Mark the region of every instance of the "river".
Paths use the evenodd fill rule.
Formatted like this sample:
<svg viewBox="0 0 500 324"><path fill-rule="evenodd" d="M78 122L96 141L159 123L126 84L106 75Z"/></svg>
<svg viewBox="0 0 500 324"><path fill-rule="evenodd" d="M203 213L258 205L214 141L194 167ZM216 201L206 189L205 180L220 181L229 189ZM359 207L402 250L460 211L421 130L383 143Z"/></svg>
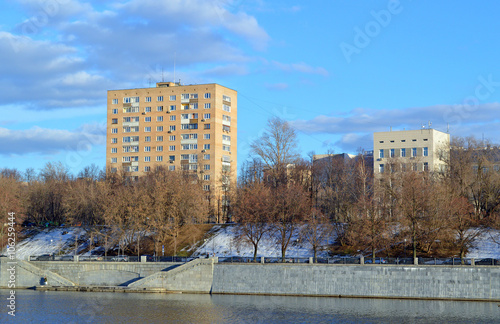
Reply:
<svg viewBox="0 0 500 324"><path fill-rule="evenodd" d="M0 323L172 323L468 323L500 323L500 308L498 303L486 302L472 302L407 300L306 297L255 296L239 295L170 294L138 293L113 293L34 291L30 290L17 290L15 299L16 313L15 318L7 314L7 304L8 290L0 290L3 302Z"/></svg>

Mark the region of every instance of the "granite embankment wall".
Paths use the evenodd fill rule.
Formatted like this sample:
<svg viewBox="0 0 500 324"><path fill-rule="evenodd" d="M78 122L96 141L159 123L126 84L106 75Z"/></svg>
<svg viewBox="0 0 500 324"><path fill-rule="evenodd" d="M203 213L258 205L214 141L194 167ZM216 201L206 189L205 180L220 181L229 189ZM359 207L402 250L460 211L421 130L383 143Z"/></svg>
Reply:
<svg viewBox="0 0 500 324"><path fill-rule="evenodd" d="M15 275L16 287L21 288L31 287L40 285L41 278L46 277L49 285L58 286L125 286L133 282L157 273L164 271L168 271L183 264L181 263L160 262L156 263L124 262L81 262L59 261L40 261L32 262L16 260ZM8 283L11 275L9 270L15 263L9 263L8 258L2 257L0 260L0 287L8 287Z"/></svg>
<svg viewBox="0 0 500 324"><path fill-rule="evenodd" d="M217 263L217 258L212 259L198 259L181 265L172 263L124 262L115 263L101 262L35 262L17 261L15 277L17 288L39 286L41 277L47 277L49 285L58 286L115 286L120 285L136 289L176 291L221 294L251 294L274 295L407 298L415 298L500 301L500 266L435 266L413 265L344 265L322 264L258 264ZM7 288L10 276L8 258L0 258L0 288Z"/></svg>
<svg viewBox="0 0 500 324"><path fill-rule="evenodd" d="M214 280L211 293L240 294L290 295L362 297L452 299L477 300L500 300L500 267L474 266L422 266L414 265L408 266L386 265L319 265L299 264L295 265L283 264L217 264L214 273Z"/></svg>

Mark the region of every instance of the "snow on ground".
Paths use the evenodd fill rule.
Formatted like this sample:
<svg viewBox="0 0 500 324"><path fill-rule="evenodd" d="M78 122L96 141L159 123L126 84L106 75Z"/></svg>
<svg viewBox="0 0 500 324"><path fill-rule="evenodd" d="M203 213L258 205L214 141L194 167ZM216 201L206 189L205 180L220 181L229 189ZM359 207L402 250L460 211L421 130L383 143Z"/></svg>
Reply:
<svg viewBox="0 0 500 324"><path fill-rule="evenodd" d="M38 233L28 238L17 244L16 249L16 259L28 260L30 256L36 256L44 254L50 254L61 255L74 254L75 236L82 236L86 232L80 228L46 228L41 230L35 229L31 231L39 231ZM79 250L83 249L80 245Z"/></svg>
<svg viewBox="0 0 500 324"><path fill-rule="evenodd" d="M215 225L208 234L209 238L205 240L203 244L193 253L193 256L204 256L208 254L211 256L215 255L219 257L230 256L234 256L253 257L253 244L240 243L236 240L238 229L238 225L226 226ZM298 235L294 235L291 239L286 252L286 257L300 257L306 258L313 255L311 244L306 241L300 240ZM272 257L281 257L281 247L274 242L269 236L265 235L258 244L257 256ZM318 257L327 257L327 251L318 251Z"/></svg>
<svg viewBox="0 0 500 324"><path fill-rule="evenodd" d="M36 256L44 254L67 255L74 255L75 235L79 237L78 254L89 255L89 251L82 253L89 246L88 238L84 229L78 228L57 228L35 229L31 230L38 232L16 245L16 258L28 261L29 256ZM220 257L235 256L253 257L253 245L240 243L236 240L238 225L225 226L215 225L207 235L207 239L194 251L193 256L199 256L214 255ZM500 244L494 243L493 238L500 243L500 231L490 230L481 235L467 255L468 258L491 258L500 259ZM287 250L286 257L309 257L313 255L311 245L306 241L300 240L298 236L293 236ZM259 244L257 255L267 257L281 257L280 246L273 242L270 237L265 236ZM318 251L318 257L327 257L327 251ZM93 253L103 249L95 248ZM84 244L82 240L88 241Z"/></svg>
<svg viewBox="0 0 500 324"><path fill-rule="evenodd" d="M467 254L467 258L473 258L477 259L484 258L489 258L500 259L500 231L488 230L481 235L475 243L475 245ZM498 244L494 242L498 242Z"/></svg>

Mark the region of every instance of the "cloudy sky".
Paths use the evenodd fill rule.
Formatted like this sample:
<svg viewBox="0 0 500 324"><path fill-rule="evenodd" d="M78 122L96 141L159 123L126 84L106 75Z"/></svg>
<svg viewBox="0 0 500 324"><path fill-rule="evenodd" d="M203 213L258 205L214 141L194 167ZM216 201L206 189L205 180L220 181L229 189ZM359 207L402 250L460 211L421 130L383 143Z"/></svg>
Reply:
<svg viewBox="0 0 500 324"><path fill-rule="evenodd" d="M500 68L499 59L500 3L496 1L377 1L209 0L80 0L5 0L0 3L0 167L39 169L48 162L62 161L75 173L90 164L105 165L106 90L146 87L162 80L169 81L175 78L185 84L218 83L238 91L238 164L248 158L250 143L262 133L270 117L277 116L290 121L297 131L304 156L309 152L324 153L329 151L356 153L359 148L372 149L372 132L379 131L420 128L424 125L443 131L449 130L452 136L474 136L500 143Z"/></svg>

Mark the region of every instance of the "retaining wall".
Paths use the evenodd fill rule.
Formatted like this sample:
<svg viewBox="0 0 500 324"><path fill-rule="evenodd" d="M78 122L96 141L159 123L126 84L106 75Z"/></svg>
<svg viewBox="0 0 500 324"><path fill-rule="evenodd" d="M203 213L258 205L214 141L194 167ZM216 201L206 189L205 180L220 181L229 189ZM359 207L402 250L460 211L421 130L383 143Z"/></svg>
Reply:
<svg viewBox="0 0 500 324"><path fill-rule="evenodd" d="M442 299L487 300L500 300L500 267L478 266L474 267L452 266L422 266L368 265L318 265L300 264L296 265L284 264L217 264L214 270L214 280L211 293L241 294L290 295L325 296L417 298Z"/></svg>

